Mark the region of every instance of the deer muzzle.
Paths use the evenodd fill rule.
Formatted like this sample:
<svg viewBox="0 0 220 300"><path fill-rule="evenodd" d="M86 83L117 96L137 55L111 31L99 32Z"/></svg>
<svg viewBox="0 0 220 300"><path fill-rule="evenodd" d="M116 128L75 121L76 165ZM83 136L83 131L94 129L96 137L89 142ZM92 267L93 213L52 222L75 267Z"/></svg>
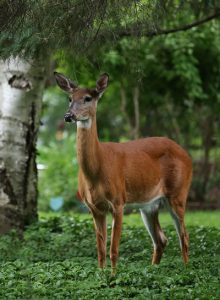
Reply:
<svg viewBox="0 0 220 300"><path fill-rule="evenodd" d="M68 112L68 114L67 112L64 116L64 121L67 122L71 122L76 121L76 116Z"/></svg>

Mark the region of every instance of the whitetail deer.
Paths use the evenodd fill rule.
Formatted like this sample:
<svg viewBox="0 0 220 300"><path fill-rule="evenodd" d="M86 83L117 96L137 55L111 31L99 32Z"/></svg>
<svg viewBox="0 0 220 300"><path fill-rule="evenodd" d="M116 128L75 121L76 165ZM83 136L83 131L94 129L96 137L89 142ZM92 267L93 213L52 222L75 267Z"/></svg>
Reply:
<svg viewBox="0 0 220 300"><path fill-rule="evenodd" d="M188 155L180 146L170 139L162 137L155 137L145 138L123 143L115 143L111 142L105 143L99 142L96 124L96 107L99 99L107 87L109 78L107 74L101 75L96 84L96 88L92 89L78 87L75 83L56 71L55 76L58 86L70 94L70 102L69 109L65 116L65 122L77 122L77 154L79 165L79 186L78 190L81 198L88 206L93 216L96 233L99 266L104 269L106 262L106 214L110 208L113 216L110 253L112 272L115 272L122 226L123 210L126 203L139 203L141 215L152 240L154 248L152 260L152 264L158 264L161 259L167 240L160 226L158 215L159 208L165 203L173 218L179 239L184 263L188 263L188 235L185 228L184 217L186 202L192 176L192 163Z"/></svg>

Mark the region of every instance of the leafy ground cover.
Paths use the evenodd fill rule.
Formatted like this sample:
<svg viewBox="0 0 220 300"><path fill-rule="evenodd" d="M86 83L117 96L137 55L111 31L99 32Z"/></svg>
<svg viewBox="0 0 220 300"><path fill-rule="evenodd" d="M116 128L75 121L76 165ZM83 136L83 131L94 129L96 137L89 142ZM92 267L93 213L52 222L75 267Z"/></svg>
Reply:
<svg viewBox="0 0 220 300"><path fill-rule="evenodd" d="M91 217L86 215L82 218L78 216L50 216L31 226L27 229L22 240L18 238L16 232L0 237L0 299L131 299L220 299L220 232L219 227L211 227L211 220L209 226L196 226L189 223L188 230L190 234L190 262L188 266L184 267L181 260L178 242L174 228L170 225L166 225L165 230L166 234L170 239L160 266L150 266L152 247L151 242L142 224L135 221L136 216L129 216L130 223L136 223L130 226L126 216L120 247L120 256L118 272L115 277L110 277L110 264L108 260L108 268L103 272L97 269L95 238ZM211 213L207 213L205 217L211 219Z"/></svg>

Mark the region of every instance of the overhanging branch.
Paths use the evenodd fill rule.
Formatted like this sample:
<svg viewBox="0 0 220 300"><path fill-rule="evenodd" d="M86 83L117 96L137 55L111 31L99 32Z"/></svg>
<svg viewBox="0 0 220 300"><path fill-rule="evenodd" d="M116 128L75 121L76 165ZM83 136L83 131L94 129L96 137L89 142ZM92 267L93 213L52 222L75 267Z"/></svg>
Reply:
<svg viewBox="0 0 220 300"><path fill-rule="evenodd" d="M135 36L139 37L142 36L150 37L162 35L166 35L171 33L175 33L181 31L186 31L194 27L196 27L208 22L214 19L216 19L220 17L220 9L213 14L200 20L192 22L192 23L181 26L175 28L167 29L159 29L159 28L153 31L147 31L142 27L137 27L119 31L117 35L120 37L124 37Z"/></svg>

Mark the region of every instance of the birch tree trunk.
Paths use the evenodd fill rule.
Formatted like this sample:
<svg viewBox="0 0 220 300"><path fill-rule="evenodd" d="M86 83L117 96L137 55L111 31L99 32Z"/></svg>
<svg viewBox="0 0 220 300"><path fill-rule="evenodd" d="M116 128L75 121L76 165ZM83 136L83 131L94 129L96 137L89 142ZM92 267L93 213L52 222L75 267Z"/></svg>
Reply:
<svg viewBox="0 0 220 300"><path fill-rule="evenodd" d="M40 116L45 77L45 69L38 64L32 65L18 58L8 60L4 62L0 60L0 234L7 233L11 228L23 229L25 225L37 219L37 182L36 153L36 143L40 119Z"/></svg>

